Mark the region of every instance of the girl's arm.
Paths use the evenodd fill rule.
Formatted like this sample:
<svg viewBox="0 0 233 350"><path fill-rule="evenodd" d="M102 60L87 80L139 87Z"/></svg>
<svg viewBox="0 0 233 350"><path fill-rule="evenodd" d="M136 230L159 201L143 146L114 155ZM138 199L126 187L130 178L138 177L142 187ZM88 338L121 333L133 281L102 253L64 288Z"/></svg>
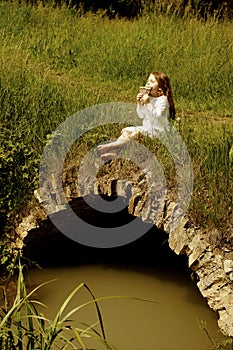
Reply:
<svg viewBox="0 0 233 350"><path fill-rule="evenodd" d="M167 116L167 112L169 109L169 105L168 100L166 96L162 96L156 99L154 99L151 101L152 109L152 116L157 119L162 117L166 117Z"/></svg>
<svg viewBox="0 0 233 350"><path fill-rule="evenodd" d="M139 117L139 118L143 119L145 116L145 108L142 107L144 107L141 103L140 105L140 101L143 95L142 93L138 93L137 96L137 113Z"/></svg>
<svg viewBox="0 0 233 350"><path fill-rule="evenodd" d="M167 128L168 128L169 122L168 117L169 119L169 104L168 100L166 96L162 96L152 101L152 107L150 119L151 124L153 129L163 130Z"/></svg>

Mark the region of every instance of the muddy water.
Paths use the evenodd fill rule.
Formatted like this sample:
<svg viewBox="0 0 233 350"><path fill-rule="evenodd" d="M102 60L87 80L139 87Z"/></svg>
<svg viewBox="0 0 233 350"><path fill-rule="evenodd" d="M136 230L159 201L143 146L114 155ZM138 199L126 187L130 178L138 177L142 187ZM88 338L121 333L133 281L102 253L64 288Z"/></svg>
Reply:
<svg viewBox="0 0 233 350"><path fill-rule="evenodd" d="M42 288L38 297L50 308L44 313L51 318L61 303L72 289L82 282L86 283L96 297L109 296L130 296L155 301L155 303L144 302L131 299L115 299L102 301L100 305L107 337L119 350L142 350L146 349L167 350L207 350L211 348L211 343L199 324L201 320L206 323L210 335L216 339L221 337L217 325L217 315L209 309L205 301L191 278L191 273L187 268L186 258L176 256L169 248L164 234L160 232L150 232L137 241L127 246L111 249L91 249L78 247L76 251L73 243L68 247L63 244L64 255L59 250L60 262L53 266L30 272L31 281L33 285L56 278L57 280ZM76 319L91 324L97 320L96 310L93 305L80 310L76 315ZM70 306L71 308L91 299L89 293L83 289L76 296ZM52 252L56 250L55 245ZM99 345L97 349L102 349Z"/></svg>

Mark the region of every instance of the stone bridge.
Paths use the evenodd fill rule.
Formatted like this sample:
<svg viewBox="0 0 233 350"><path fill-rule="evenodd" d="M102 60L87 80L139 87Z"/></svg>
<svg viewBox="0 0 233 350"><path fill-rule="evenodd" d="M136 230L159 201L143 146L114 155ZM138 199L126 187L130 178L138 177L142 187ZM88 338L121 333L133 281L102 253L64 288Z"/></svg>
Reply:
<svg viewBox="0 0 233 350"><path fill-rule="evenodd" d="M61 187L61 182L57 180L57 174L50 174L50 180L44 187L46 190L46 194L41 195L40 190L35 190L35 197L28 213L22 220L16 229L17 236L16 247L23 247L29 233L33 232L35 236L39 234L40 230L48 219L48 211L50 216L62 211L66 214L67 207L67 203L70 203L76 198L88 196L103 195L110 197L116 195L126 199L128 204L128 212L134 216L139 217L146 222L153 222L156 227L168 233L168 239L170 248L178 255L185 254L188 259L188 266L197 276L197 285L202 295L206 300L210 308L217 312L219 316L218 325L223 333L233 337L233 256L232 247L227 245L218 246L214 241L213 237L218 238L218 233L216 230L208 231L192 226L191 221L188 215L181 218L179 225L174 231L169 230L169 223L176 206L172 192L167 194L161 209L159 215L155 214L159 203L152 203L146 204L148 197L148 189L145 177L140 169L122 170L124 168L120 162L113 161L105 165L103 171L98 174L94 184L92 179L86 179L85 193L83 193L77 183L78 173L78 169L76 165L70 165L62 175L62 190ZM48 181L45 176L44 182Z"/></svg>

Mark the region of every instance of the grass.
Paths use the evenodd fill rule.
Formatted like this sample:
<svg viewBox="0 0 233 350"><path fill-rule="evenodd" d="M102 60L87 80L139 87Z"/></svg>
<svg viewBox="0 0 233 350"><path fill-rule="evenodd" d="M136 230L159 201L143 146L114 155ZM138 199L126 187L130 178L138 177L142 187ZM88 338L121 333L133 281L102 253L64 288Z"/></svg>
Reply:
<svg viewBox="0 0 233 350"><path fill-rule="evenodd" d="M26 284L24 279L23 268L19 265L18 281L16 295L11 306L9 304L5 293L5 305L0 310L0 345L2 350L25 350L32 350L39 349L48 350L57 348L62 349L78 349L87 350L89 340L92 339L98 343L97 348L102 344L103 348L110 350L115 348L107 341L105 334L102 316L99 308L98 301L105 299L103 298L95 299L94 295L86 285L82 283L75 288L67 297L52 320L48 319L45 315L37 310L46 307L41 302L33 299L37 290L43 287L46 283L41 284L30 292L27 292ZM97 313L97 322L92 325L85 324L77 320L76 315L79 310L89 305L94 303ZM78 305L72 310L67 310L69 303L79 291L83 288L87 290L91 298L90 300L82 304ZM99 325L100 331L96 330ZM75 324L73 318L76 319Z"/></svg>
<svg viewBox="0 0 233 350"><path fill-rule="evenodd" d="M2 44L0 48L0 94L1 112L0 116L1 134L0 154L1 158L0 220L3 227L11 229L18 220L37 185L38 168L42 151L48 138L60 123L74 113L86 107L107 102L134 102L139 86L144 83L149 73L154 69L166 72L171 79L178 116L180 120L178 127L192 157L195 179L195 187L189 212L196 226L217 227L225 232L229 225L229 218L232 213L233 196L232 164L228 155L233 144L233 102L231 94L233 83L233 54L232 41L233 25L231 21L210 18L204 21L188 14L182 18L172 15L162 15L157 8L135 20L118 19L110 20L101 12L96 15L89 13L83 15L78 11L64 7L54 8L48 5L44 6L39 2L35 7L22 3L0 1L0 35ZM85 141L88 147L96 142L104 141L106 136L101 137L96 131L93 136L87 135ZM115 129L111 128L111 137L118 137L119 127ZM166 171L169 175L170 162L165 162Z"/></svg>
<svg viewBox="0 0 233 350"><path fill-rule="evenodd" d="M198 320L200 329L205 333L209 340L212 345L210 349L213 350L232 350L232 344L233 346L232 340L231 338L226 336L222 339L219 341L220 340L215 340L209 333L208 329L207 328L206 322L201 320Z"/></svg>
<svg viewBox="0 0 233 350"><path fill-rule="evenodd" d="M38 83L51 83L59 86L64 85L68 88L68 92L73 92L69 99L73 113L85 106L101 102L121 100L126 93L125 101L135 101L135 90L144 80L152 69L162 70L171 77L176 101L179 108L194 112L212 110L223 115L232 115L232 100L230 94L232 83L232 47L231 38L233 29L231 22L219 22L215 19L203 22L193 18L182 19L178 18L151 14L133 21L118 19L111 21L107 18L90 14L81 17L77 12L65 9L55 9L38 5L38 8L21 6L2 2L1 7L1 29L3 44L1 55L2 59L1 65L3 74L9 79L9 68L11 73L11 81L14 80L13 73L20 74L19 89L24 88L25 93L31 84L36 89Z"/></svg>
<svg viewBox="0 0 233 350"><path fill-rule="evenodd" d="M233 75L233 49L232 44L233 22L214 18L203 21L189 15L183 18L172 15L162 15L156 10L135 20L118 19L110 20L101 13L94 15L90 13L84 15L71 9L42 6L39 1L36 7L26 6L23 0L19 6L16 2L0 1L0 36L1 40L0 55L0 102L1 106L0 121L0 158L1 181L0 192L0 220L2 236L6 229L11 236L13 226L20 218L37 184L38 168L42 151L48 138L61 122L77 111L89 106L106 102L134 102L138 89L146 79L151 70L161 70L168 74L171 79L177 112L180 121L177 126L188 148L193 164L195 183L193 197L189 212L195 225L209 228L216 227L223 232L222 240L229 241L228 232L233 204L233 164L229 157L233 142L233 101L232 97ZM23 288L22 278L18 285L18 292L13 305L10 309L1 310L0 323L0 341L2 349L19 349L25 344L32 349L37 344L40 349L49 349L55 341L63 341L65 336L69 343L76 342L85 350L85 340L91 330L86 327L77 330L58 313L56 320L49 320L39 314ZM117 137L119 133L119 126L107 133L105 129L83 138L82 155L97 142L102 142L109 137ZM172 180L171 160L165 157L161 148L158 155L165 168L167 176ZM225 344L214 344L215 349L232 349L232 340L226 339ZM149 148L157 150L156 142L143 140ZM2 263L9 264L7 252L2 250ZM93 335L104 341L100 334Z"/></svg>
<svg viewBox="0 0 233 350"><path fill-rule="evenodd" d="M206 225L210 227L212 226L221 227L227 229L232 212L233 199L232 195L233 183L233 169L229 159L229 151L231 147L233 138L233 125L232 120L228 120L227 118L217 119L207 114L203 114L198 121L188 118L184 120L184 131L181 132L189 150L193 165L194 173L194 191L192 204L190 208L194 219L201 226Z"/></svg>
<svg viewBox="0 0 233 350"><path fill-rule="evenodd" d="M95 298L94 294L85 283L81 283L74 288L59 307L53 318L49 319L46 315L46 310L48 307L39 301L37 295L38 291L53 280L41 284L29 292L30 283L25 278L25 269L21 264L19 259L17 267L17 276L16 291L14 296L10 298L7 297L6 287L1 286L3 294L3 305L0 304L0 346L1 350L39 350L68 349L91 350L99 349L116 350L115 346L111 344L107 338L105 330L103 318L99 304L106 300L127 299L158 304L158 302L142 298L126 296L108 296ZM92 311L96 314L96 318L92 318L91 324L90 324L79 319L78 311L93 305ZM81 290L85 290L88 294L88 300L78 303L78 295ZM71 308L69 303L77 300L77 304Z"/></svg>

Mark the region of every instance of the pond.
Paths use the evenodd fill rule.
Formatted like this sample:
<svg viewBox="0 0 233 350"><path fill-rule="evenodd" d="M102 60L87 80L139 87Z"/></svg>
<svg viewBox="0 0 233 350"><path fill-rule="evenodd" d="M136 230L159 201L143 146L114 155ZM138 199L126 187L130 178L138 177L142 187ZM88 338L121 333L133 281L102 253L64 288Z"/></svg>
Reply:
<svg viewBox="0 0 233 350"><path fill-rule="evenodd" d="M62 302L75 287L82 282L86 283L96 297L119 296L127 296L145 299L154 303L132 299L117 298L102 300L99 304L104 322L107 339L119 350L140 350L148 348L162 350L207 350L211 348L211 343L204 331L200 326L200 322L205 322L210 336L218 340L221 336L217 324L217 314L210 310L192 278L192 273L187 267L187 257L179 256L172 252L168 245L167 234L162 231L152 228L142 237L136 241L121 247L106 249L92 248L80 245L68 239L59 240L51 245L47 244L42 247L40 263L43 267L42 269L32 269L29 273L32 285L37 285L45 281L57 279L43 287L39 292L39 299L48 306L48 310L43 312L50 318L55 314ZM96 310L93 304L80 310L75 316L76 320L90 324L94 324L97 320ZM74 298L69 307L72 308L92 298L84 288ZM103 349L98 344L96 348ZM95 345L91 343L91 347L95 348Z"/></svg>

